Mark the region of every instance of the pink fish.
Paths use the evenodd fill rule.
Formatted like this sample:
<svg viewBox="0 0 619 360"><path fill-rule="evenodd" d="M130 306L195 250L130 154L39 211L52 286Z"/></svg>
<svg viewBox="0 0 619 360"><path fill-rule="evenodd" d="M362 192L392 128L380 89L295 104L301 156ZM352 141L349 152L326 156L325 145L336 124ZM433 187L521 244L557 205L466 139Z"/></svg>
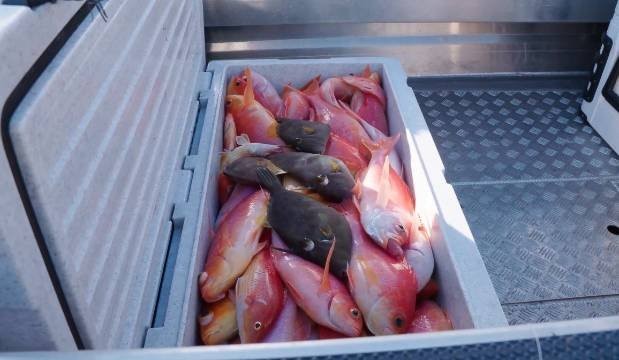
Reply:
<svg viewBox="0 0 619 360"><path fill-rule="evenodd" d="M252 90L255 95L256 100L268 110L272 115L277 116L281 115L284 107L284 103L274 87L266 78L257 72L250 69L246 68L241 76L237 76L232 78L228 86L228 90L227 95L244 95L248 83L252 83Z"/></svg>
<svg viewBox="0 0 619 360"><path fill-rule="evenodd" d="M351 145L342 138L335 134L331 134L326 147L325 154L338 158L347 166L350 172L354 175L361 170L367 168L368 162L361 154L357 148Z"/></svg>
<svg viewBox="0 0 619 360"><path fill-rule="evenodd" d="M419 291L427 285L434 271L434 259L433 252L428 234L427 234L419 216L416 213L413 218L408 242L403 247L405 257L410 266L415 270Z"/></svg>
<svg viewBox="0 0 619 360"><path fill-rule="evenodd" d="M345 110L351 117L356 119L362 126L366 131L373 143L378 143L387 139L387 136L382 132L370 124L355 113L345 104L341 103L341 108ZM397 174L401 175L403 170L403 166L398 154L394 147L389 154L389 159L392 167L396 170ZM369 144L371 148L372 144Z"/></svg>
<svg viewBox="0 0 619 360"><path fill-rule="evenodd" d="M340 77L333 77L324 81L320 86L320 92L322 99L335 106L338 106L338 101L349 101L352 97L355 91L355 88L347 83Z"/></svg>
<svg viewBox="0 0 619 360"><path fill-rule="evenodd" d="M359 306L369 330L376 335L383 335L405 333L412 319L415 305L417 286L414 273L404 260L396 260L372 243L365 233L359 221L356 213L346 213L345 215L350 225L353 236L353 250L348 272L349 284L353 298Z"/></svg>
<svg viewBox="0 0 619 360"><path fill-rule="evenodd" d="M253 259L242 276L238 278L236 285L237 322L239 327L239 333L242 343L254 343L259 341L268 333L281 311L284 303L284 288L271 259L270 251L268 247L258 253Z"/></svg>
<svg viewBox="0 0 619 360"><path fill-rule="evenodd" d="M199 277L199 284L202 298L207 302L213 302L223 298L225 292L233 286L236 280L245 270L254 255L258 253L266 244L258 241L266 220L268 201L267 193L259 190L248 197L236 206L233 212L224 219L216 230L214 237L211 242L203 273Z"/></svg>
<svg viewBox="0 0 619 360"><path fill-rule="evenodd" d="M391 169L388 156L399 138L399 134L393 137L381 140L372 151L372 156L367 169L359 179L356 199L361 216L361 221L365 230L375 243L392 255L401 259L404 255L402 247L408 244L413 217L409 210L401 206L399 198L401 194L391 194L399 187L392 187L390 179ZM399 199L395 202L391 199Z"/></svg>
<svg viewBox="0 0 619 360"><path fill-rule="evenodd" d="M303 94L298 90L289 85L285 85L283 92L283 110L280 115L285 118L290 119L297 119L302 120L309 119L310 113L310 106L307 100Z"/></svg>
<svg viewBox="0 0 619 360"><path fill-rule="evenodd" d="M354 93L351 100L350 105L353 111L373 126L385 134L389 134L389 130L385 112L386 102L386 98L384 92L379 83L370 74L366 77L354 76L345 76L341 79L347 84L355 89Z"/></svg>
<svg viewBox="0 0 619 360"><path fill-rule="evenodd" d="M434 280L430 279L424 287L420 289L418 293L417 294L417 301L419 302L423 300L428 300L432 299L436 297L439 291L439 287L438 283Z"/></svg>
<svg viewBox="0 0 619 360"><path fill-rule="evenodd" d="M330 125L332 134L339 136L359 151L364 151L363 142L371 142L371 139L360 123L340 106L331 104L323 99L318 84L315 80L305 91L304 93L315 111L317 121Z"/></svg>
<svg viewBox="0 0 619 360"><path fill-rule="evenodd" d="M240 203L249 196L253 194L258 190L256 187L248 185L236 184L228 199L220 209L215 223L215 228L217 228L230 212Z"/></svg>
<svg viewBox="0 0 619 360"><path fill-rule="evenodd" d="M199 318L200 334L202 340L205 345L216 345L224 343L234 337L238 331L236 316L236 309L233 301L227 296L222 299L214 303L207 305L208 313L204 316Z"/></svg>
<svg viewBox="0 0 619 360"><path fill-rule="evenodd" d="M237 135L236 132L236 128L233 115L229 113L227 113L224 120L224 134L223 147L224 151L228 151L233 150L236 146L236 139Z"/></svg>
<svg viewBox="0 0 619 360"><path fill-rule="evenodd" d="M257 101L255 100L254 93L252 86L252 78L248 77L247 84L243 95L228 95L226 98L226 104L227 110L231 112L234 118L237 132L241 134L246 134L252 142L277 145L284 145L284 142L277 136L277 123L272 113Z"/></svg>
<svg viewBox="0 0 619 360"><path fill-rule="evenodd" d="M451 322L443 310L433 301L429 300L425 300L418 305L408 331L410 333L433 332L437 331L454 330Z"/></svg>
<svg viewBox="0 0 619 360"><path fill-rule="evenodd" d="M291 296L286 294L283 307L277 319L272 326L268 334L263 338L262 343L284 342L308 340L312 338L313 323L295 303Z"/></svg>
<svg viewBox="0 0 619 360"><path fill-rule="evenodd" d="M331 274L326 274L326 283L323 279L324 270L312 263L289 253L276 249L272 254L275 265L290 294L295 301L314 322L351 337L360 335L363 325L363 321L361 313L352 299L345 286Z"/></svg>
<svg viewBox="0 0 619 360"><path fill-rule="evenodd" d="M343 334L326 327L322 326L318 326L318 339L333 339L344 338L349 337Z"/></svg>

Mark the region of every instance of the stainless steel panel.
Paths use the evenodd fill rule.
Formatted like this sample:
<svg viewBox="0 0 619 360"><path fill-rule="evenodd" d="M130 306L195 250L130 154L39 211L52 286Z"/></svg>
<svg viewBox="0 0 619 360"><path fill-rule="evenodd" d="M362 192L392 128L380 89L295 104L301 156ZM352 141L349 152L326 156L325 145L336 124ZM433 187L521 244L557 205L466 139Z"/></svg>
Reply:
<svg viewBox="0 0 619 360"><path fill-rule="evenodd" d="M251 25L331 23L400 22L527 22L608 22L614 11L616 0L598 0L593 4L586 0L483 0L469 1L435 0L412 1L402 0L377 1L367 0L316 0L312 1L300 0L204 0L205 22L207 26L228 26Z"/></svg>
<svg viewBox="0 0 619 360"><path fill-rule="evenodd" d="M210 59L253 58L287 58L353 56L388 56L397 58L404 66L406 72L411 76L422 75L518 72L588 71L604 26L600 24L550 24L546 23L530 24L506 23L453 23L402 23L322 24L255 26L207 27L207 48Z"/></svg>

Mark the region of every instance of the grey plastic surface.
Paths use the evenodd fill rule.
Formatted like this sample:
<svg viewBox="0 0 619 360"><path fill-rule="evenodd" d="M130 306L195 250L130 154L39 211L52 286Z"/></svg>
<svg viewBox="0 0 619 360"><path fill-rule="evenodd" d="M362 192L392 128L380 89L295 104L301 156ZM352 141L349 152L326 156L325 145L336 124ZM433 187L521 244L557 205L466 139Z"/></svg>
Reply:
<svg viewBox="0 0 619 360"><path fill-rule="evenodd" d="M524 78L520 81L512 78L509 91L493 87L493 82L480 78L468 84L467 90L418 90L422 108L446 166L446 176L455 189L509 321L513 324L585 318L619 314L619 237L609 232L606 226L619 224L619 158L578 113L581 101L581 92L573 88L542 89L532 86L531 79Z"/></svg>
<svg viewBox="0 0 619 360"><path fill-rule="evenodd" d="M0 325L0 351L53 350L73 350L76 346L59 303L56 296L24 209L20 207L21 201L14 182L4 152L0 152L0 214Z"/></svg>
<svg viewBox="0 0 619 360"><path fill-rule="evenodd" d="M37 350L73 350L76 346L53 288L25 211L22 205L3 147L0 148L0 351ZM17 84L50 42L81 5L75 2L65 2L57 4L48 4L40 6L33 10L26 7L8 6L0 5L0 111L5 106L7 98Z"/></svg>
<svg viewBox="0 0 619 360"><path fill-rule="evenodd" d="M397 147L404 164L406 177L416 196L419 212L431 227L433 249L435 253L438 280L443 291L439 299L457 328L489 327L505 325L506 321L479 254L451 187L446 183L442 175L442 165L413 94L406 84L406 75L397 61L384 58L339 58L335 59L214 61L210 63L206 73L212 73L211 87L200 94L201 102L205 104L202 132L197 154L187 160L199 166L194 172L201 175L201 166L206 165L203 188L197 188L199 180L196 176L189 194L188 205L182 210L187 214L194 211L195 199L199 200L198 212L200 221L193 242L181 246L176 260L178 264L173 277L170 297L174 299L167 310L166 325L159 329L150 329L146 341L146 346L168 346L197 344L196 320L200 306L197 277L202 270L208 247L209 235L217 210L216 174L219 168L219 154L221 150L225 92L228 80L249 66L267 77L279 91L288 82L300 86L319 73L324 77L359 72L368 64L381 73L388 101L388 112L392 133L401 132L403 136ZM290 344L278 344L285 349ZM183 227L192 234L187 224Z"/></svg>
<svg viewBox="0 0 619 360"><path fill-rule="evenodd" d="M111 0L106 2L107 23L99 16L88 17L38 80L15 113L10 129L19 163L51 256L86 348L141 347L145 330L151 323L171 226L172 204L182 192L178 188L191 174L180 169L188 148L197 109L197 79L205 63L201 4L200 0L169 1L161 0L145 2L128 0Z"/></svg>

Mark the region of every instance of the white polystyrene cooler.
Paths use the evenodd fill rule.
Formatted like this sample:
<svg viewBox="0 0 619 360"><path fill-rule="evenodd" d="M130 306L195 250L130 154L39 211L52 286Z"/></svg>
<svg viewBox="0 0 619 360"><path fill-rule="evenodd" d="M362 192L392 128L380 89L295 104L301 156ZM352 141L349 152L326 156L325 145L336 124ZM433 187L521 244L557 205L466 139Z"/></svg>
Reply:
<svg viewBox="0 0 619 360"><path fill-rule="evenodd" d="M318 74L324 77L360 72L368 64L381 75L386 94L390 132L403 134L396 148L404 164L404 175L416 198L416 208L430 230L440 291L439 301L457 329L497 327L508 325L453 188L443 179L444 168L422 114L400 63L388 58L353 58L211 61L206 68L201 0L143 2L112 0L106 3L107 22L96 16L87 17L27 93L11 117L8 128L17 163L62 292L75 331L86 349L130 348L199 345L197 318L201 305L197 282L208 250L211 227L217 213L216 179L222 142L225 91L228 80L248 66L264 75L280 90L287 82L299 87ZM46 303L57 295L48 291L43 294L2 294L6 298L31 307L31 313L44 312ZM322 346L348 347L353 352L360 343L391 345L394 337L327 340ZM216 346L207 351L212 357L233 356L240 346ZM47 328L68 332L62 314L54 319L43 319ZM16 311L14 333L28 335L30 324L21 324ZM21 279L24 288L37 289L46 279ZM281 343L268 346L291 354L295 344ZM401 340L428 339L435 335L398 335ZM18 250L20 240L11 240L6 243ZM13 314L0 305L5 317ZM5 193L0 193L1 202L9 198ZM40 256L34 251L25 258Z"/></svg>
<svg viewBox="0 0 619 360"><path fill-rule="evenodd" d="M328 59L294 60L250 60L214 61L208 65L207 72L212 73L211 86L206 96L208 103L204 116L203 131L196 161L205 166L203 187L190 192L189 198L200 198L197 207L191 209L197 217L198 227L193 234L193 246L179 251L179 256L188 257L189 267L176 269L172 283L187 284L180 292L171 291L168 303L180 304L169 308L166 315L174 319L174 326L150 329L146 339L146 346L196 345L197 323L200 299L196 280L203 267L209 244L209 235L218 207L216 181L219 168L219 155L222 150L224 107L226 86L231 77L237 75L246 67L250 67L270 80L279 92L286 83L299 87L318 74L324 78L351 73L360 73L367 64L380 74L387 99L387 111L391 133L401 133L401 139L396 148L404 164L404 175L416 199L417 210L430 229L430 236L436 262L436 276L441 290L438 301L444 308L457 329L493 327L506 325L506 321L482 260L453 190L443 177L443 166L413 92L406 84L407 77L397 60L385 58L334 58ZM291 346L283 343L277 346Z"/></svg>

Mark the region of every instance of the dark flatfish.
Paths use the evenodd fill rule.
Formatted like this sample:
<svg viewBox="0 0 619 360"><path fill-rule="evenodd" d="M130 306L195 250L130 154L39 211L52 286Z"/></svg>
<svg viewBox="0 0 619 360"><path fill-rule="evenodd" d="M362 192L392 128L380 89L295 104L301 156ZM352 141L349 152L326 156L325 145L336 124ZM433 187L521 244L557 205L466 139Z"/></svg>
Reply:
<svg viewBox="0 0 619 360"><path fill-rule="evenodd" d="M273 230L280 236L293 253L324 268L328 253L334 240L335 244L330 264L330 272L341 279L345 279L347 266L351 255L352 235L349 225L344 216L335 210L303 194L285 190L275 175L266 168L257 168L257 176L261 185L271 193L268 209L268 221Z"/></svg>
<svg viewBox="0 0 619 360"><path fill-rule="evenodd" d="M287 152L289 153L274 154L268 157L273 164L298 180L303 184L328 199L335 202L340 202L345 199L351 197L353 188L355 184L354 178L345 164L337 158L325 155L296 152Z"/></svg>
<svg viewBox="0 0 619 360"><path fill-rule="evenodd" d="M224 174L233 180L234 182L242 184L258 184L256 169L260 167L263 167L268 169L275 174L278 175L285 173L284 171L276 166L269 160L263 157L249 156L247 157L243 157L236 160L227 165L224 169Z"/></svg>
<svg viewBox="0 0 619 360"><path fill-rule="evenodd" d="M324 153L330 133L330 129L329 125L311 121L290 119L278 118L279 123L277 129L278 136L288 145L299 151L319 154Z"/></svg>

